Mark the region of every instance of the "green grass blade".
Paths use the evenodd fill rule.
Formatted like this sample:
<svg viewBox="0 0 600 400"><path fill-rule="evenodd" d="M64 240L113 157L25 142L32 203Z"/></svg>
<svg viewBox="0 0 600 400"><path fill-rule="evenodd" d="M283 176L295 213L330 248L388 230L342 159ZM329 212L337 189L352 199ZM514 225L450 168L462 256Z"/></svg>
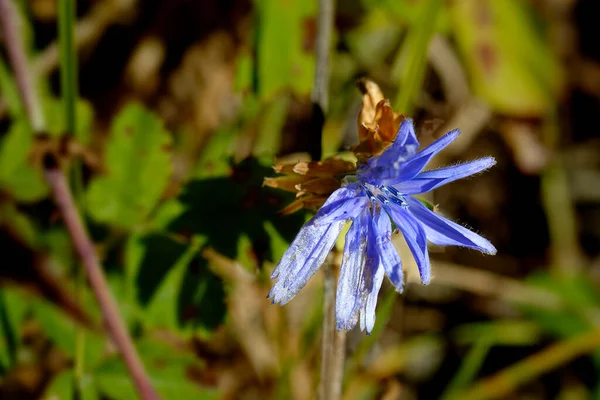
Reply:
<svg viewBox="0 0 600 400"><path fill-rule="evenodd" d="M394 107L397 111L411 115L419 92L423 83L424 78L427 65L427 54L429 43L435 32L436 24L443 8L443 0L429 0L423 7L422 13L417 24L409 32L400 50L399 56L399 60L403 65L399 75L399 88Z"/></svg>
<svg viewBox="0 0 600 400"><path fill-rule="evenodd" d="M59 27L59 43L60 61L61 83L62 98L64 107L66 126L68 133L75 134L76 130L76 103L78 95L77 72L77 55L74 40L75 12L75 4L74 0L59 0L59 7L58 21Z"/></svg>

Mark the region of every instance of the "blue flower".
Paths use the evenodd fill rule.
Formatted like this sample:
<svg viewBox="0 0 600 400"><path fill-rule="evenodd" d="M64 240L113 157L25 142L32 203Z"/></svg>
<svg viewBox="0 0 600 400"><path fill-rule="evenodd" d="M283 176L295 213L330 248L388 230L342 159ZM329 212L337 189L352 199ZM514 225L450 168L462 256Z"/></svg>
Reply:
<svg viewBox="0 0 600 400"><path fill-rule="evenodd" d="M337 290L336 307L337 329L351 330L360 320L360 328L370 333L374 326L377 297L385 274L399 293L403 288L402 262L392 243L392 223L401 231L416 261L423 284L429 284L431 272L427 241L438 245L457 245L475 249L488 254L495 254L496 250L490 242L477 234L433 212L412 195L425 193L445 184L480 172L495 164L494 158L488 157L465 163L435 170L422 172L429 160L460 135L458 130L449 132L419 152L412 119L405 119L401 124L394 143L377 156L371 158L358 168L355 176L346 177L343 186L332 194L315 216L304 225L270 277L277 280L268 296L275 303L286 304L302 289L323 263L336 241L346 221L352 222L346 237Z"/></svg>

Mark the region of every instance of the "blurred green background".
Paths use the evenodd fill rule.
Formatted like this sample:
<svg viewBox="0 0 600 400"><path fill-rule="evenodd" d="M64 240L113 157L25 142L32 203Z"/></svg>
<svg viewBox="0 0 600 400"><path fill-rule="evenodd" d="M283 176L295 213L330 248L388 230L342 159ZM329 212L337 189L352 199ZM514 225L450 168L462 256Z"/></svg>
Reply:
<svg viewBox="0 0 600 400"><path fill-rule="evenodd" d="M0 43L0 399L137 399L125 366L101 327L101 315L43 177L40 160L47 151L59 149L66 165L80 173L73 188L118 305L156 389L167 399L313 399L319 382L323 281L321 273L286 307L269 305L270 272L310 213L277 214L294 196L262 186L264 176L274 176L271 166L284 155L293 160L331 156L357 143L357 117L362 99L355 80L365 76L378 83L396 111L414 117L419 139L424 145L449 129L460 128L464 133L434 161L436 167L492 154L499 163L485 174L437 189L431 198L444 215L469 226L492 241L500 251L493 257L460 248L432 248L433 282L421 287L409 256L404 256L408 288L398 296L386 281L380 295L375 332L370 337L356 330L348 334L343 399L600 399L600 144L596 126L600 110L600 3L591 0L353 0L336 2L331 54L330 99L323 132L316 128L310 95L314 82L318 0L97 0L77 1L74 19L61 9L67 2L52 0L17 0L20 28L46 119L47 137L37 137L28 123L2 35ZM58 39L72 27L77 35L72 49ZM65 104L72 104L73 116L64 115Z"/></svg>

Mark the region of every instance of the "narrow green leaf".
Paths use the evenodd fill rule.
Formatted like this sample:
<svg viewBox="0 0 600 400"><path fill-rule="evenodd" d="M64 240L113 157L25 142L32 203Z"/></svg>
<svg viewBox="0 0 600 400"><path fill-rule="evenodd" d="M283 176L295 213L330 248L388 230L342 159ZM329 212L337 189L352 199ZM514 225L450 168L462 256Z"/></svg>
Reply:
<svg viewBox="0 0 600 400"><path fill-rule="evenodd" d="M297 94L309 94L312 87L314 70L314 58L312 46L306 45L311 42L306 22L308 18L314 18L316 1L292 0L285 1L273 0L265 0L257 3L258 8L257 41L258 83L260 98L268 99L281 89L292 88Z"/></svg>
<svg viewBox="0 0 600 400"><path fill-rule="evenodd" d="M537 343L540 339L541 333L541 329L536 323L525 320L498 320L489 322L473 323L462 325L455 330L452 335L459 344L472 344L484 338L492 345L528 346Z"/></svg>
<svg viewBox="0 0 600 400"><path fill-rule="evenodd" d="M91 182L87 192L86 208L96 221L111 224L123 228L131 228L144 222L149 214L157 204L168 183L171 172L169 147L171 138L158 117L138 104L131 104L121 111L113 123L111 135L106 147L105 163L109 170L107 175L98 177Z"/></svg>
<svg viewBox="0 0 600 400"><path fill-rule="evenodd" d="M17 358L17 350L21 342L21 336L20 327L28 309L28 304L20 291L16 289L8 287L4 287L0 289L0 372L16 364Z"/></svg>
<svg viewBox="0 0 600 400"><path fill-rule="evenodd" d="M457 372L452 379L441 398L444 399L449 399L455 396L475 379L489 353L491 346L489 342L486 338L481 338L476 341L463 360Z"/></svg>
<svg viewBox="0 0 600 400"><path fill-rule="evenodd" d="M427 65L427 53L430 41L434 34L438 19L444 7L442 0L427 0L427 4L423 9L419 19L419 23L415 24L408 34L400 50L399 62L402 66L399 81L399 88L395 103L393 103L395 109L402 113L411 114L422 86Z"/></svg>
<svg viewBox="0 0 600 400"><path fill-rule="evenodd" d="M76 128L76 104L78 95L77 72L77 55L74 42L75 10L76 5L74 0L59 0L58 14L59 36L59 44L61 83L62 100L63 104L67 132L71 134L75 134Z"/></svg>
<svg viewBox="0 0 600 400"><path fill-rule="evenodd" d="M44 393L43 399L75 400L75 396L74 377L73 371L70 369L62 372L56 375L51 381Z"/></svg>

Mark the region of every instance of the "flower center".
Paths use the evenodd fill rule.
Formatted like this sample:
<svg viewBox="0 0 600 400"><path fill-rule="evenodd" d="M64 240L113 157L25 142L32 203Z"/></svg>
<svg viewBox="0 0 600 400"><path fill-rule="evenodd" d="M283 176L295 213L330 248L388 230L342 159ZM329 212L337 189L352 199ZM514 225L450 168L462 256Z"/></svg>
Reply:
<svg viewBox="0 0 600 400"><path fill-rule="evenodd" d="M381 185L377 186L367 183L362 183L362 187L364 191L369 198L373 202L379 201L383 205L388 205L389 203L393 203L398 205L404 208L408 208L408 204L406 201L405 195L400 193L397 189L392 186L387 186Z"/></svg>

